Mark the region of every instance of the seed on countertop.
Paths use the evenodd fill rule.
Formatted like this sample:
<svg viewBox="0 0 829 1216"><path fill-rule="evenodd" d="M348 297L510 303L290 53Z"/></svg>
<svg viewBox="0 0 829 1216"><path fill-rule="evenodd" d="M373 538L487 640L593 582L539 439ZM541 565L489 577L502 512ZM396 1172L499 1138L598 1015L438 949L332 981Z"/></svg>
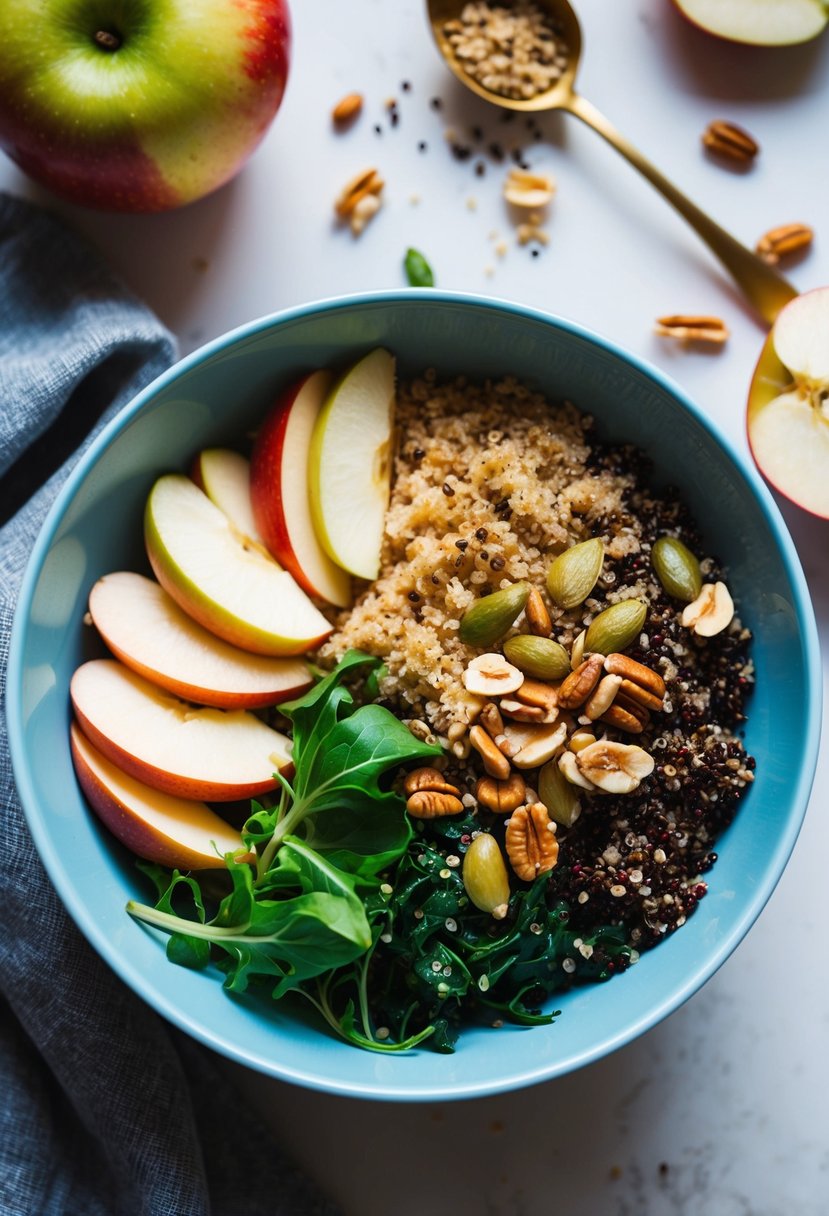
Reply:
<svg viewBox="0 0 829 1216"><path fill-rule="evenodd" d="M670 314L658 318L655 331L658 336L668 337L687 342L700 342L723 346L729 337L729 331L724 321L716 316L700 315Z"/></svg>
<svg viewBox="0 0 829 1216"><path fill-rule="evenodd" d="M334 123L339 126L343 126L352 121L358 116L363 107L363 96L358 93L350 93L342 98L333 108L331 117Z"/></svg>

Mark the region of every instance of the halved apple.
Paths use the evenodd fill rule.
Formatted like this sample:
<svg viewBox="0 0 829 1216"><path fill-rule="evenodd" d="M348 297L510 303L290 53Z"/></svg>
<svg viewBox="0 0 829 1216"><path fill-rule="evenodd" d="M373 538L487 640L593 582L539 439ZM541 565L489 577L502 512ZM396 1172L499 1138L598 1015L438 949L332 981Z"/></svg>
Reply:
<svg viewBox="0 0 829 1216"><path fill-rule="evenodd" d="M110 651L126 665L150 681L185 700L226 709L255 708L274 704L300 694L313 682L307 663L299 657L274 657L252 654L221 640L189 617L156 582L137 573L122 571L109 574L96 581L89 595L89 611L93 622Z"/></svg>
<svg viewBox="0 0 829 1216"><path fill-rule="evenodd" d="M718 37L731 41L753 45L782 46L805 42L818 36L829 22L829 8L824 0L673 0L677 7L693 24Z"/></svg>
<svg viewBox="0 0 829 1216"><path fill-rule="evenodd" d="M350 575L332 560L320 544L311 515L308 478L309 452L314 425L329 392L333 377L329 371L317 371L303 378L282 394L265 419L257 435L251 458L250 482L253 519L269 551L290 572L305 591L339 607L347 606L352 602Z"/></svg>
<svg viewBox="0 0 829 1216"><path fill-rule="evenodd" d="M309 453L308 472L312 516L319 539L332 560L358 577L371 580L377 577L390 489L395 389L395 358L387 351L378 347L349 369L333 386L316 420Z"/></svg>
<svg viewBox="0 0 829 1216"><path fill-rule="evenodd" d="M92 745L76 724L70 726L71 753L77 777L86 798L95 813L116 838L136 855L169 868L192 870L224 868L224 854L238 850L242 846L241 835L202 802L173 796L152 788L123 772Z"/></svg>
<svg viewBox="0 0 829 1216"><path fill-rule="evenodd" d="M265 544L255 522L251 501L250 462L241 454L230 449L213 448L203 450L195 457L191 469L191 476L194 482L227 517L241 534L260 544Z"/></svg>
<svg viewBox="0 0 829 1216"><path fill-rule="evenodd" d="M249 798L274 789L278 783L275 772L290 769L290 740L247 711L195 707L158 688L114 659L98 659L85 662L75 672L70 683L70 695L78 725L94 747L124 772L160 791L184 798L218 802Z"/></svg>
<svg viewBox="0 0 829 1216"><path fill-rule="evenodd" d="M829 518L829 288L819 288L794 298L781 310L766 340L751 381L747 412L747 433L753 457L767 480L782 494L818 517Z"/></svg>
<svg viewBox="0 0 829 1216"><path fill-rule="evenodd" d="M333 628L288 572L281 569L260 546L241 533L188 477L170 473L157 480L148 497L145 512L145 546L157 580L187 614L222 639L254 653L269 655L296 655L312 649L331 633Z"/></svg>

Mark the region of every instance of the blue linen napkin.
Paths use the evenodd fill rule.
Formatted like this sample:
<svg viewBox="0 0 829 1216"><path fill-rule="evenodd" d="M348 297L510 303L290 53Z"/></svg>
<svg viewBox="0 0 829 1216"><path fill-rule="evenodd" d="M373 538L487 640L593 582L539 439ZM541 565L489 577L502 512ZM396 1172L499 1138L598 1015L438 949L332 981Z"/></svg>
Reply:
<svg viewBox="0 0 829 1216"><path fill-rule="evenodd" d="M152 313L126 290L93 249L47 212L0 194L0 814L0 1214L14 1216L336 1216L337 1209L284 1158L230 1084L211 1053L161 1019L115 976L88 944L62 907L33 847L14 787L5 728L5 682L10 628L21 577L44 516L73 464L101 426L174 359L175 342Z"/></svg>

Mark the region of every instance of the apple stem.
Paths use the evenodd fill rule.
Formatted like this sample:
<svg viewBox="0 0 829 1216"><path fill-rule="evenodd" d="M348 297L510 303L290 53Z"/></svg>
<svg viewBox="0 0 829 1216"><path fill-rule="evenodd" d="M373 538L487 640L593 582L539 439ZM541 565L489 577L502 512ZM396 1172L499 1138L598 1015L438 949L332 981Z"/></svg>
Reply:
<svg viewBox="0 0 829 1216"><path fill-rule="evenodd" d="M119 49L122 44L122 40L120 36L109 30L100 29L96 31L93 39L97 46L108 52L113 52Z"/></svg>

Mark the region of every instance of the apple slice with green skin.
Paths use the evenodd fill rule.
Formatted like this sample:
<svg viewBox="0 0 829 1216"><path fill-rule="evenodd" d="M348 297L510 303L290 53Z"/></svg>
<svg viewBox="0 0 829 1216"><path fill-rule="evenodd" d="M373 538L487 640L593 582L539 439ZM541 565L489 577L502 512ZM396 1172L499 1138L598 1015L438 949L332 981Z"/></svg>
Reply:
<svg viewBox="0 0 829 1216"><path fill-rule="evenodd" d="M268 549L307 593L340 607L347 607L353 601L350 575L332 560L318 539L311 513L308 482L309 453L314 426L334 380L330 372L321 370L304 377L281 395L265 419L257 435L251 458L250 491L254 521Z"/></svg>
<svg viewBox="0 0 829 1216"><path fill-rule="evenodd" d="M251 500L250 463L243 455L230 449L214 448L204 450L195 457L191 470L191 476L194 482L229 519L242 535L261 545L265 543L257 527L254 517Z"/></svg>
<svg viewBox="0 0 829 1216"><path fill-rule="evenodd" d="M160 687L188 701L230 710L268 706L302 694L313 682L306 662L298 657L274 657L251 654L220 639L191 619L156 582L137 573L125 571L111 573L98 580L89 594L89 611L93 622L110 651L127 666Z"/></svg>
<svg viewBox="0 0 829 1216"><path fill-rule="evenodd" d="M176 797L158 791L123 772L92 745L76 724L70 726L71 753L79 784L93 811L117 839L136 855L169 868L188 870L224 869L224 854L243 848L240 835L203 802Z"/></svg>
<svg viewBox="0 0 829 1216"><path fill-rule="evenodd" d="M819 288L794 298L781 310L766 340L751 381L747 413L747 436L754 459L766 479L783 495L818 517L829 518L829 288Z"/></svg>
<svg viewBox="0 0 829 1216"><path fill-rule="evenodd" d="M753 45L778 46L798 44L816 38L829 22L829 8L824 0L673 0L676 6L691 22L709 33L729 41Z"/></svg>
<svg viewBox="0 0 829 1216"><path fill-rule="evenodd" d="M78 725L93 746L125 773L154 788L178 797L213 802L247 799L272 790L279 784L274 772L290 770L290 741L248 711L195 707L162 690L114 659L95 659L82 664L73 674L69 692Z"/></svg>
<svg viewBox="0 0 829 1216"><path fill-rule="evenodd" d="M310 447L308 467L310 503L314 525L322 545L336 563L360 578L371 580L377 577L390 487L395 386L395 360L389 352L378 347L349 369L333 386L316 421Z"/></svg>
<svg viewBox="0 0 829 1216"><path fill-rule="evenodd" d="M144 524L146 551L158 582L189 616L222 639L250 652L268 655L297 655L314 648L332 632L332 626L297 584L260 546L240 532L220 509L214 505L190 478L177 473L162 476L154 485L147 499Z"/></svg>

